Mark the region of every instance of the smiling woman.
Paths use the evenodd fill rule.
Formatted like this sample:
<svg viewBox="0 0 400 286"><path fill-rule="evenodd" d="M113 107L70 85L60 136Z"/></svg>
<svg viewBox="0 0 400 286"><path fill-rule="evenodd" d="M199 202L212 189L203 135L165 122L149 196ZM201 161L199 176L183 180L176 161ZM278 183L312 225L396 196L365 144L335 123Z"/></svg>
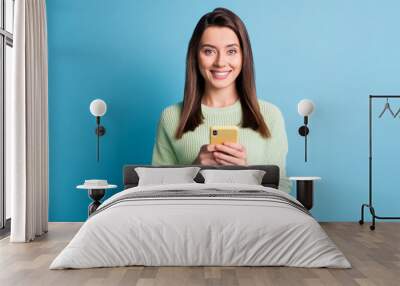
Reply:
<svg viewBox="0 0 400 286"><path fill-rule="evenodd" d="M152 165L196 164L205 165L238 165L271 164L279 166L281 174L280 189L290 192L290 182L286 179L285 164L288 147L284 121L280 110L271 103L257 99L254 75L254 68L252 50L248 34L244 24L238 16L228 9L218 8L213 11L204 15L197 24L189 43L186 61L186 76L183 102L168 107L162 112L158 127L156 142L153 151ZM210 144L210 129L216 126L223 127L238 126L238 141L219 144Z"/></svg>

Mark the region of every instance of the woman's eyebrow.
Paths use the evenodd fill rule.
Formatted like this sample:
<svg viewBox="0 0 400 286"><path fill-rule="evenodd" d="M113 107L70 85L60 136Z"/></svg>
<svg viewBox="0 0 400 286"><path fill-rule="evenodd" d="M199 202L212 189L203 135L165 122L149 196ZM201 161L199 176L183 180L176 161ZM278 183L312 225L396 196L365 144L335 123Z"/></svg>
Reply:
<svg viewBox="0 0 400 286"><path fill-rule="evenodd" d="M210 44L203 44L199 47L201 48L208 47L212 48L217 49L217 47ZM239 45L235 43L231 44L230 44L226 46L226 48L235 47L233 46L239 47Z"/></svg>
<svg viewBox="0 0 400 286"><path fill-rule="evenodd" d="M216 47L212 45L208 44L203 44L199 47L201 48L208 47L216 49Z"/></svg>

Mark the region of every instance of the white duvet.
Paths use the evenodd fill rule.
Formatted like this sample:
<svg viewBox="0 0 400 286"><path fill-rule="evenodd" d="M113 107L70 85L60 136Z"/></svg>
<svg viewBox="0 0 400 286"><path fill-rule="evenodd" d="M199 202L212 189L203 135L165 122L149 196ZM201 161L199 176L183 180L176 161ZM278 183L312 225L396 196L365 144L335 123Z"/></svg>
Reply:
<svg viewBox="0 0 400 286"><path fill-rule="evenodd" d="M99 212L88 219L72 240L50 265L50 269L103 267L135 265L156 266L281 266L351 268L350 264L313 217L290 205L260 198L212 197L191 197L157 198L122 201L115 203L120 198L136 192L178 190L206 191L210 189L221 191L228 190L261 190L273 195L282 196L298 203L294 198L278 190L261 186L232 184L193 184L143 186L124 190L105 201L99 208Z"/></svg>

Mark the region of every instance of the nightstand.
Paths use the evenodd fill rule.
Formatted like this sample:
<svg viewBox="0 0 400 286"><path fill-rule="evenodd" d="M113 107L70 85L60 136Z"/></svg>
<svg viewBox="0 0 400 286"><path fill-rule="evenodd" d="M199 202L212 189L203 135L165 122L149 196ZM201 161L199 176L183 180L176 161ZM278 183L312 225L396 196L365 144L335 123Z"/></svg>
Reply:
<svg viewBox="0 0 400 286"><path fill-rule="evenodd" d="M89 197L94 201L88 206L88 214L89 216L99 207L101 203L100 201L104 196L107 189L117 188L117 185L112 185L108 184L106 180L85 180L85 182L83 185L79 185L75 188L80 189L86 189L88 192Z"/></svg>
<svg viewBox="0 0 400 286"><path fill-rule="evenodd" d="M305 208L309 209L310 211L313 206L313 184L315 180L319 180L322 178L320 177L289 177L290 180L295 181L296 181L296 186L297 200L303 204Z"/></svg>

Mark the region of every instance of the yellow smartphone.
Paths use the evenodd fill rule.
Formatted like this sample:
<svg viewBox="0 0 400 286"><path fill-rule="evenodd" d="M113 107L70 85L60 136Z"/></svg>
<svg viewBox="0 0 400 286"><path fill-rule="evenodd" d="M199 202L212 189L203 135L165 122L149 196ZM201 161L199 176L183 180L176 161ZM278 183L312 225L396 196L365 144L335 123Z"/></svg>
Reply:
<svg viewBox="0 0 400 286"><path fill-rule="evenodd" d="M210 129L210 144L235 143L238 143L238 127L236 126L211 126Z"/></svg>

